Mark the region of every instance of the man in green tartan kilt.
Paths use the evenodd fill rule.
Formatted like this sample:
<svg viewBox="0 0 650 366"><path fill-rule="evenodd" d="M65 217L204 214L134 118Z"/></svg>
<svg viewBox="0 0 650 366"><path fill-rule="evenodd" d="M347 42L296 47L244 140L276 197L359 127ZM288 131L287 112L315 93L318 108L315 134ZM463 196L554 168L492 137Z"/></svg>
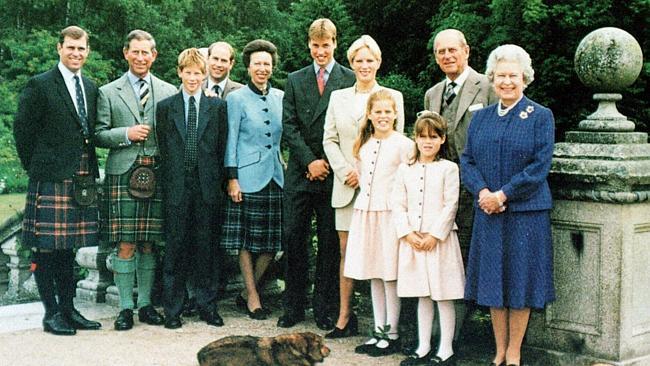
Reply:
<svg viewBox="0 0 650 366"><path fill-rule="evenodd" d="M141 30L133 30L127 36L123 50L124 56L129 65L129 70L120 78L100 88L97 109L97 123L95 135L98 147L110 148L106 164L105 193L106 214L102 227L104 237L116 245L116 252L111 257L115 283L118 289L120 300L120 312L114 324L116 330L127 330L133 328L133 310L135 306L133 299L134 280L137 276L138 290L138 315L140 322L155 325L163 325L164 319L151 305L151 291L155 275L156 259L153 245L162 241L162 182L157 181L152 195L147 198L135 197L129 186L133 171L140 167L152 168L155 173L158 164L159 154L155 131L155 112L157 102L176 93L176 88L151 74L150 69L157 56L155 41L151 34Z"/></svg>

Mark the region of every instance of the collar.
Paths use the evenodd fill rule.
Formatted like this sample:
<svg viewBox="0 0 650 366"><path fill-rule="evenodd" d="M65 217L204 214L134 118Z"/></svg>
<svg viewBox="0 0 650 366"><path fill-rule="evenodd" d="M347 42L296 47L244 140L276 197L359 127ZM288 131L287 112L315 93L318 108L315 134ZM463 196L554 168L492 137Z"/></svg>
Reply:
<svg viewBox="0 0 650 366"><path fill-rule="evenodd" d="M326 74L331 74L333 68L336 62L334 58L332 58L330 62L325 66ZM314 61L313 63L314 71L317 75L321 67Z"/></svg>
<svg viewBox="0 0 650 366"><path fill-rule="evenodd" d="M260 90L257 88L253 82L249 80L249 81L247 85L253 92L259 95L268 95L272 87L270 82L267 82L267 87L266 94L265 94Z"/></svg>
<svg viewBox="0 0 650 366"><path fill-rule="evenodd" d="M185 103L189 103L189 100L190 96L194 96L195 97L195 101L197 104L198 106L198 103L201 97L202 90L200 88L194 93L196 94L189 94L185 89L181 87L182 89L182 93L183 99Z"/></svg>
<svg viewBox="0 0 650 366"><path fill-rule="evenodd" d="M215 85L218 85L222 94L223 94L224 91L229 79L228 77L224 78L221 82L217 83L213 83L215 82L209 77L208 76L207 88L208 90L212 90Z"/></svg>
<svg viewBox="0 0 650 366"><path fill-rule="evenodd" d="M504 116L511 110L520 103L524 96L523 93L522 94L518 100L509 106L504 108L502 104L501 100L499 100L497 110L499 116Z"/></svg>
<svg viewBox="0 0 650 366"><path fill-rule="evenodd" d="M136 85L136 83L138 83L140 79L141 78L135 75L129 70L127 73L127 76L131 85ZM150 86L151 84L151 73L147 73L147 75L143 78Z"/></svg>
<svg viewBox="0 0 650 366"><path fill-rule="evenodd" d="M58 62L58 68L62 75L65 81L72 81L72 80L75 75L80 77L81 79L81 70L79 70L76 74L71 71L65 66L64 66L62 62Z"/></svg>
<svg viewBox="0 0 650 366"><path fill-rule="evenodd" d="M460 89L469 75L469 72L470 68L468 65L463 72L452 82L456 82L456 87L454 88L456 91ZM445 79L446 81L445 86L449 84L452 80L446 77Z"/></svg>

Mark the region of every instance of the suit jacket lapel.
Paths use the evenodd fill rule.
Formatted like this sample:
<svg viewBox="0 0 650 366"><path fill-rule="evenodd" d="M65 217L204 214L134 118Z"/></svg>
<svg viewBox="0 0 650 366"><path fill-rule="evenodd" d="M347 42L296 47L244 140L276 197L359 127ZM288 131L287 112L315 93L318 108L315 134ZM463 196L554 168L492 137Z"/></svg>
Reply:
<svg viewBox="0 0 650 366"><path fill-rule="evenodd" d="M209 107L209 101L207 97L202 93L200 95L200 99L198 115L197 134L197 141L200 141L202 134L206 128L209 117L208 111Z"/></svg>
<svg viewBox="0 0 650 366"><path fill-rule="evenodd" d="M159 87L159 79L157 78L152 74L151 75L151 84L149 92L150 94L149 100L146 102L144 113L146 114L151 113L154 108L155 104L158 100L157 100L155 92Z"/></svg>
<svg viewBox="0 0 650 366"><path fill-rule="evenodd" d="M127 74L125 73L122 78L121 82L117 84L116 89L118 90L117 94L122 100L131 112L138 123L142 123L140 116L138 104L135 94L128 78Z"/></svg>
<svg viewBox="0 0 650 366"><path fill-rule="evenodd" d="M184 102L182 92L180 92L175 95L174 100L172 104L172 118L180 135L184 143L186 139L186 129L184 107Z"/></svg>
<svg viewBox="0 0 650 366"><path fill-rule="evenodd" d="M470 73L465 81L461 91L461 96L458 107L453 126L450 130L454 130L459 121L460 121L472 102L474 100L480 89L479 84L479 80L476 79L473 70L470 70Z"/></svg>
<svg viewBox="0 0 650 366"><path fill-rule="evenodd" d="M434 86L431 104L431 108L434 112L441 113L442 111L442 99L444 86L444 82L441 82Z"/></svg>

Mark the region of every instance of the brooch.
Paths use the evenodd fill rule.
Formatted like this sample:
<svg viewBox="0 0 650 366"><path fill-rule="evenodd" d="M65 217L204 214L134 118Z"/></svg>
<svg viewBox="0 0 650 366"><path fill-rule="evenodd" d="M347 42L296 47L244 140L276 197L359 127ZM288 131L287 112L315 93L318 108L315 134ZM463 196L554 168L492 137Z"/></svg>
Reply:
<svg viewBox="0 0 650 366"><path fill-rule="evenodd" d="M528 113L525 111L521 111L519 115L520 118L523 119L527 119L528 117Z"/></svg>
<svg viewBox="0 0 650 366"><path fill-rule="evenodd" d="M528 105L530 106L527 106L526 111L528 113L532 113L534 111L534 107L532 105Z"/></svg>

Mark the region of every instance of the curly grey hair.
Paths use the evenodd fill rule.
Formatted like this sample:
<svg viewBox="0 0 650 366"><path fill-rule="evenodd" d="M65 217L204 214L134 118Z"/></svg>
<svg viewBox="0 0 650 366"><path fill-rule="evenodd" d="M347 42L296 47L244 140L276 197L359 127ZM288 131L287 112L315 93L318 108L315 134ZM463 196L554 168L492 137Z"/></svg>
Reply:
<svg viewBox="0 0 650 366"><path fill-rule="evenodd" d="M511 62L516 62L522 67L524 84L527 86L534 81L534 72L531 59L529 55L522 47L512 44L506 44L498 47L491 52L487 60L486 71L486 75L492 83L494 79L494 71L498 63L502 61Z"/></svg>

